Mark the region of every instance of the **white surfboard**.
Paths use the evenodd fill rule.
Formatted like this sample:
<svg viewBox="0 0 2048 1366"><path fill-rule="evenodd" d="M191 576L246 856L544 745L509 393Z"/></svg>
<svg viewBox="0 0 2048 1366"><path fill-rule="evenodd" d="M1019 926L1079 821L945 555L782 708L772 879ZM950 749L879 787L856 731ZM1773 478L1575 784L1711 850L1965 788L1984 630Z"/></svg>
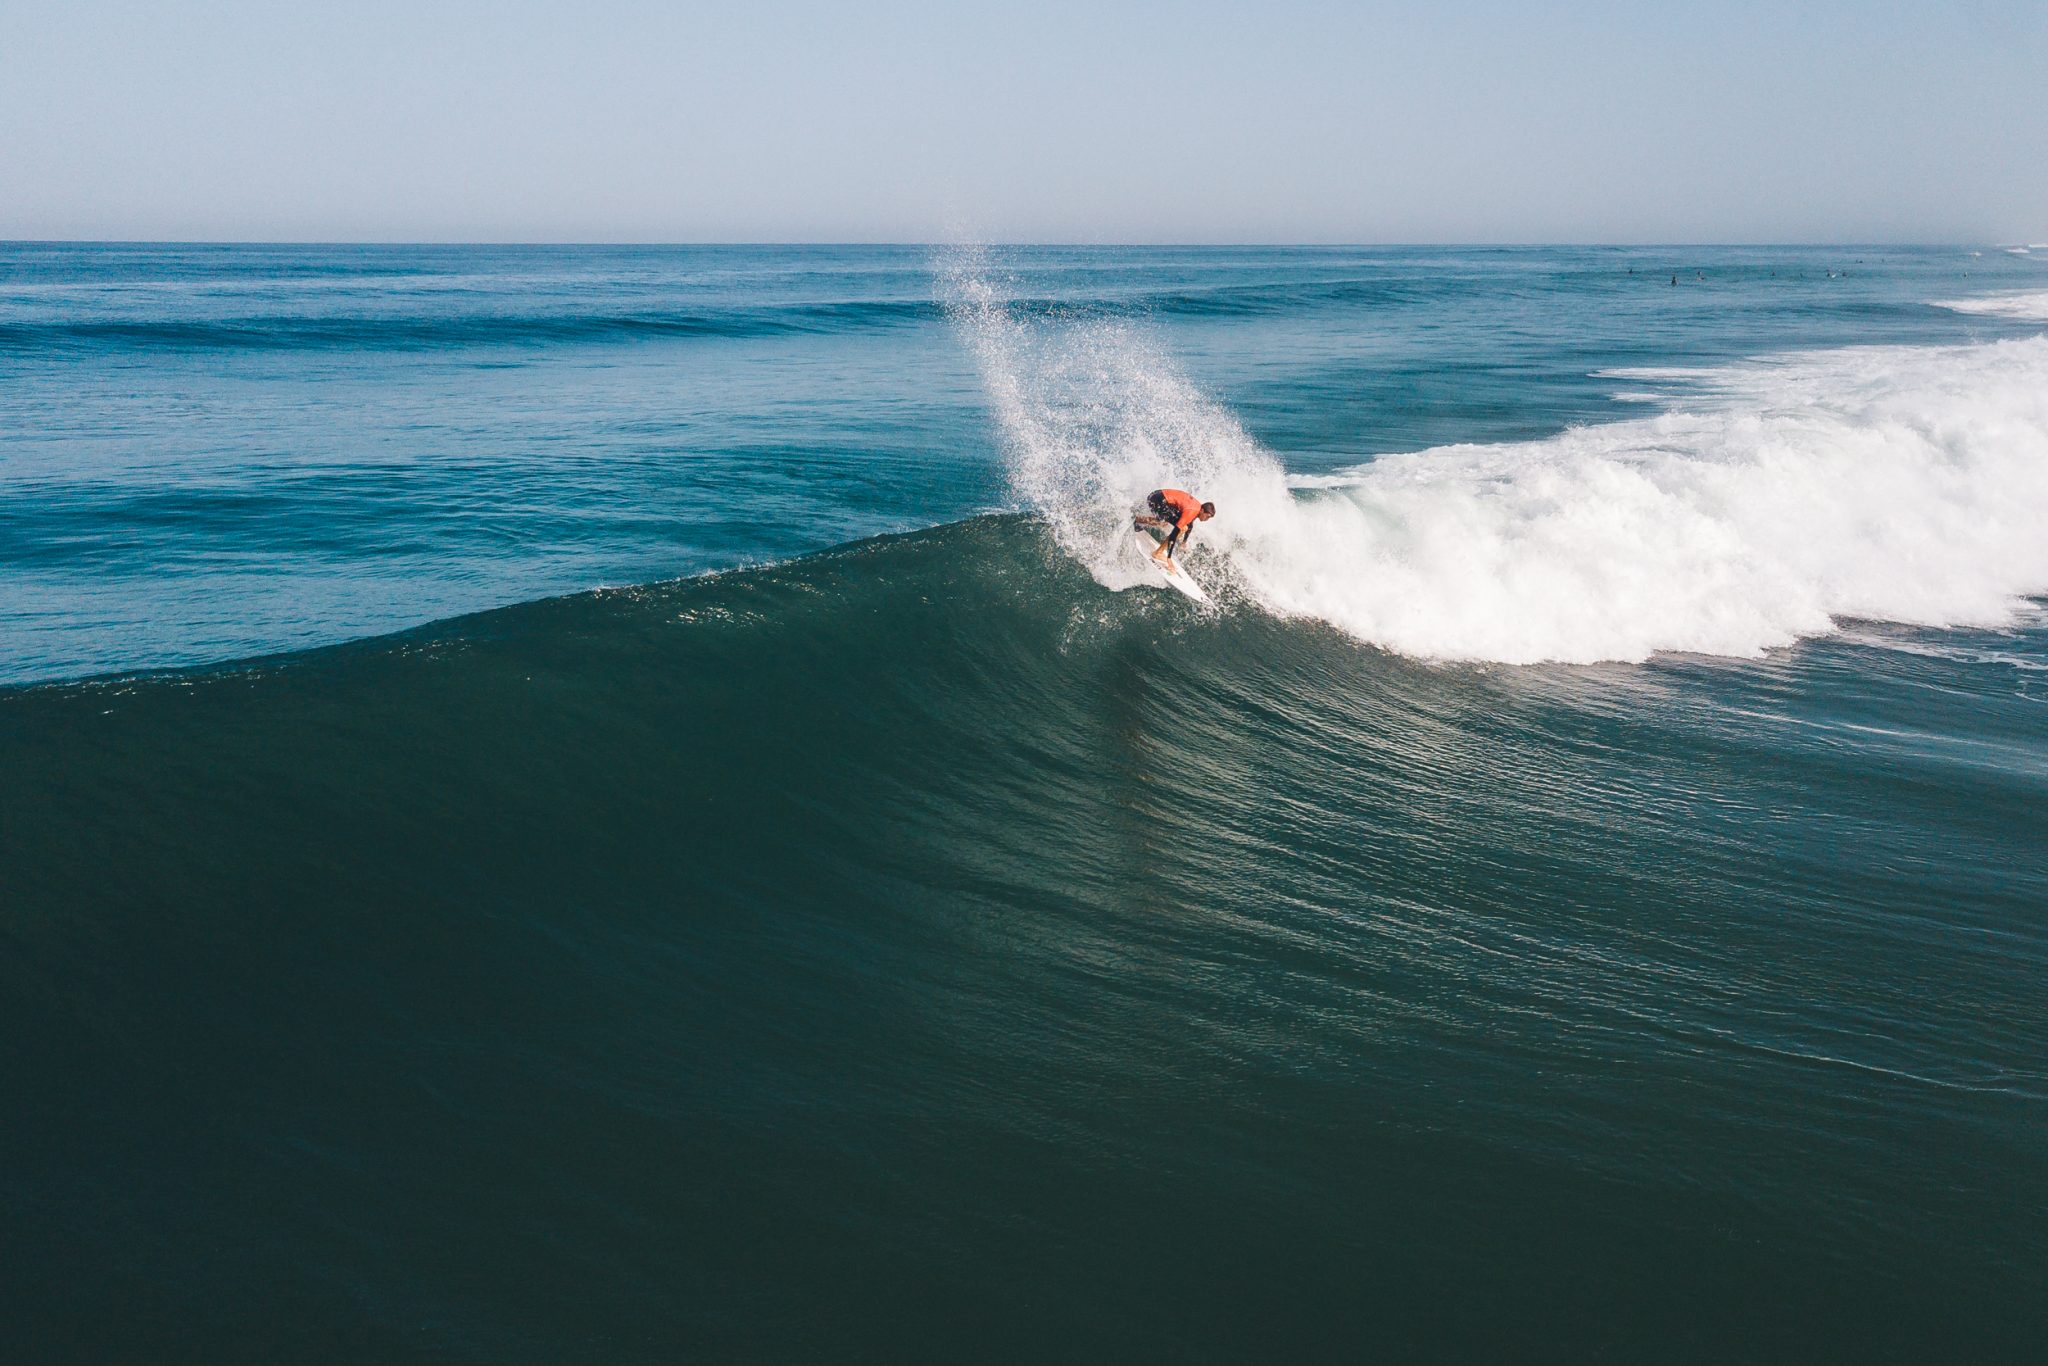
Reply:
<svg viewBox="0 0 2048 1366"><path fill-rule="evenodd" d="M1184 566L1175 564L1171 567L1151 558L1160 542L1147 531L1140 529L1135 532L1140 551L1146 562L1167 584L1195 602L1205 604L1209 602L1208 596L1198 583L1188 574Z"/></svg>

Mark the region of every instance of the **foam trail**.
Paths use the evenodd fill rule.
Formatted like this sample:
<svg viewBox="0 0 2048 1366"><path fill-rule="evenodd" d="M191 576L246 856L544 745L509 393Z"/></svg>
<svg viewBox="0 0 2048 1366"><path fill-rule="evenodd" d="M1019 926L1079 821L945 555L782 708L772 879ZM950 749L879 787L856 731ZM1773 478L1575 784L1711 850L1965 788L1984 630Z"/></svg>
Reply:
<svg viewBox="0 0 2048 1366"><path fill-rule="evenodd" d="M1545 441L1444 448L1381 459L1338 476L1289 482L1279 462L1129 327L1029 323L1006 309L980 258L969 252L948 273L949 306L973 345L1006 439L1014 490L1047 519L1062 547L1111 589L1147 581L1126 542L1129 511L1149 488L1176 482L1218 502L1195 550L1206 581L1229 580L1239 597L1276 614L1321 619L1368 643L1423 658L1508 662L1640 660L1663 650L1750 657L1857 617L1934 626L2009 624L2048 580L2048 337L1960 347L1854 348L1694 373L1684 405L1653 418L1569 430Z"/></svg>
<svg viewBox="0 0 2048 1366"><path fill-rule="evenodd" d="M1438 450L1377 461L1301 504L1288 527L1246 536L1236 553L1241 575L1269 609L1323 618L1364 639L1413 655L1512 662L1639 660L1660 650L1746 656L1832 629L1837 618L1868 618L1935 626L2008 624L2024 609L2023 595L2048 590L2048 339L1969 347L1858 349L1742 366L1700 378L1708 393L1656 418L1571 430L1545 441ZM1321 567L1307 570L1290 542L1308 545Z"/></svg>

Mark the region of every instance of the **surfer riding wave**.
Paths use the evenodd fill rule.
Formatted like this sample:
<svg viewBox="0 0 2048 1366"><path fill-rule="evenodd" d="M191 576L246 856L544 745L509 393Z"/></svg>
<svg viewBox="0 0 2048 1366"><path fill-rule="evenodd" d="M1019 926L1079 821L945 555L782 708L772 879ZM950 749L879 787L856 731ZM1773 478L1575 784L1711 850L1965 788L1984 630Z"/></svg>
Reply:
<svg viewBox="0 0 2048 1366"><path fill-rule="evenodd" d="M1138 529L1171 528L1170 533L1152 553L1153 560L1170 569L1175 567L1174 552L1186 544L1197 521L1205 521L1216 515L1214 502L1202 502L1189 492L1177 489L1156 489L1146 497L1148 513L1135 516L1133 526Z"/></svg>

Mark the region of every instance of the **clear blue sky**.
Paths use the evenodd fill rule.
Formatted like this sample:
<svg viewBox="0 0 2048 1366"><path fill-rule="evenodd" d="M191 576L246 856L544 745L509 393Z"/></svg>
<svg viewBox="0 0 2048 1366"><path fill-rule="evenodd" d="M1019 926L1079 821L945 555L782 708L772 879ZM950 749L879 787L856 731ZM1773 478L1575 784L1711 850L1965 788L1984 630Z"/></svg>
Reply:
<svg viewBox="0 0 2048 1366"><path fill-rule="evenodd" d="M0 7L0 237L445 240L931 240L951 235L1027 241L2048 241L2048 0L1876 0L1375 4L773 3L205 3L9 0Z"/></svg>

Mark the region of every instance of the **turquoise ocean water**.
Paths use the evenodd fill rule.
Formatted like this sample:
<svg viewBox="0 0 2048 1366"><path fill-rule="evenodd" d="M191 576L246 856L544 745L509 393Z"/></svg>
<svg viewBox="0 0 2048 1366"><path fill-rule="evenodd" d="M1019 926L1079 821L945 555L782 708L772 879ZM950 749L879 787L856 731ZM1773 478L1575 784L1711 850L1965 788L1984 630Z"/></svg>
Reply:
<svg viewBox="0 0 2048 1366"><path fill-rule="evenodd" d="M563 248L0 245L0 1308L24 1360L2027 1360L2048 1315L2048 250ZM1158 484L1196 488L1220 506L1189 555L1217 610L1148 587L1123 519Z"/></svg>

